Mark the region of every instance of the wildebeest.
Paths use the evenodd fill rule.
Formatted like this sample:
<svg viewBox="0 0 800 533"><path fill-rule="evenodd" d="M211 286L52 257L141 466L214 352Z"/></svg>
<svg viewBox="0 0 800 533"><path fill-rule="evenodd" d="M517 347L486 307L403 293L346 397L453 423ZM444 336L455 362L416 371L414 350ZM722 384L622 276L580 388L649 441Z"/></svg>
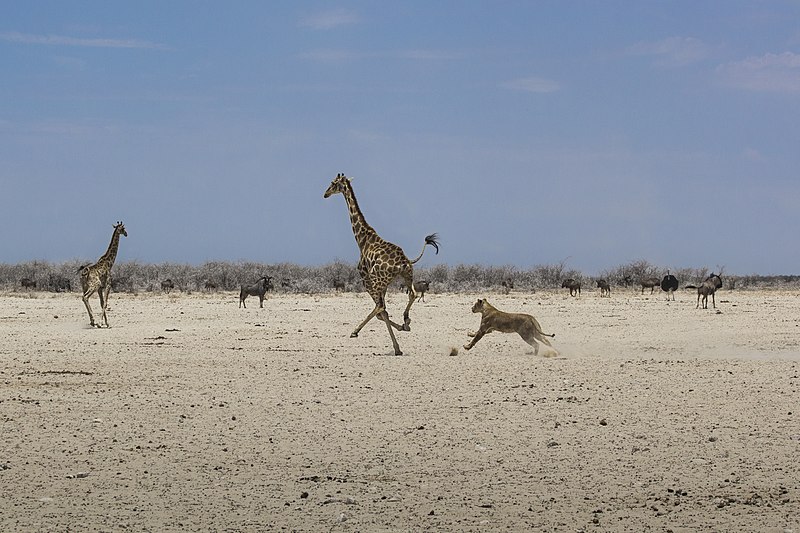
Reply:
<svg viewBox="0 0 800 533"><path fill-rule="evenodd" d="M66 291L71 293L71 281L65 277L60 275L51 274L48 281L48 285L51 291L58 292Z"/></svg>
<svg viewBox="0 0 800 533"><path fill-rule="evenodd" d="M697 304L696 309L700 307L701 299L702 298L703 309L707 309L707 298L711 294L713 307L716 308L715 301L715 294L716 290L722 287L722 280L719 275L712 273L700 286L689 285L685 288L696 288L698 292Z"/></svg>
<svg viewBox="0 0 800 533"><path fill-rule="evenodd" d="M130 277L126 276L119 277L111 277L111 287L114 292L134 292L133 282Z"/></svg>
<svg viewBox="0 0 800 533"><path fill-rule="evenodd" d="M161 282L161 290L166 293L168 294L171 290L175 288L175 287L174 283L169 277Z"/></svg>
<svg viewBox="0 0 800 533"><path fill-rule="evenodd" d="M281 289L286 291L287 292L293 291L296 288L294 283L291 279L287 278L282 278L280 282L280 285Z"/></svg>
<svg viewBox="0 0 800 533"><path fill-rule="evenodd" d="M667 271L667 273L664 277L661 282L661 289L667 293L667 300L670 300L670 296L674 302L674 292L678 289L679 285L678 279Z"/></svg>
<svg viewBox="0 0 800 533"><path fill-rule="evenodd" d="M215 282L208 280L203 285L204 290L209 291L215 291L218 289L218 285Z"/></svg>
<svg viewBox="0 0 800 533"><path fill-rule="evenodd" d="M346 287L346 286L345 282L338 278L335 278L332 283L333 287L336 292L344 291Z"/></svg>
<svg viewBox="0 0 800 533"><path fill-rule="evenodd" d="M622 285L627 288L633 283L632 280L632 276L628 275L623 275L619 280L619 284Z"/></svg>
<svg viewBox="0 0 800 533"><path fill-rule="evenodd" d="M260 307L263 308L263 303L266 292L273 289L272 278L271 276L262 276L255 284L248 286L241 286L239 307L246 306L245 299L250 295L259 297L260 303Z"/></svg>
<svg viewBox="0 0 800 533"><path fill-rule="evenodd" d="M424 302L424 297L425 293L429 290L430 286L430 282L426 280L421 280L419 281L415 281L413 282L415 293L417 294L417 298ZM409 292L407 287L406 292L407 293Z"/></svg>
<svg viewBox="0 0 800 533"><path fill-rule="evenodd" d="M504 294L509 294L510 291L514 289L514 283L512 278L507 278L506 280L502 281L501 285L502 285Z"/></svg>
<svg viewBox="0 0 800 533"><path fill-rule="evenodd" d="M601 292L600 297L610 297L610 285L606 279L597 279L597 287L599 287Z"/></svg>
<svg viewBox="0 0 800 533"><path fill-rule="evenodd" d="M29 278L22 278L20 281L21 286L26 289L35 289L37 285L37 284L36 280L33 280Z"/></svg>
<svg viewBox="0 0 800 533"><path fill-rule="evenodd" d="M653 295L654 288L660 284L660 280L654 277L652 278L644 278L639 281L642 288L640 293L644 294L645 288L650 288Z"/></svg>
<svg viewBox="0 0 800 533"><path fill-rule="evenodd" d="M568 288L570 292L570 296L579 296L581 292L581 286L580 282L572 278L569 278L564 280L561 287L564 288Z"/></svg>

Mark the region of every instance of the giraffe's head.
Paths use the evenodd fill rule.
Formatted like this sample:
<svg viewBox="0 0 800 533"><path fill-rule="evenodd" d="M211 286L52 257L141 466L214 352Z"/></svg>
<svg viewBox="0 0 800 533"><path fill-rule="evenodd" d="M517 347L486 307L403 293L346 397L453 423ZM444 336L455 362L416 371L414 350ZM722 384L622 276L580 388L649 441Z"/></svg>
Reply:
<svg viewBox="0 0 800 533"><path fill-rule="evenodd" d="M122 235L127 237L128 235L123 223L118 221L114 226L115 232Z"/></svg>
<svg viewBox="0 0 800 533"><path fill-rule="evenodd" d="M344 174L340 173L333 180L324 195L324 198L327 198L334 194L340 193L344 193L350 181Z"/></svg>

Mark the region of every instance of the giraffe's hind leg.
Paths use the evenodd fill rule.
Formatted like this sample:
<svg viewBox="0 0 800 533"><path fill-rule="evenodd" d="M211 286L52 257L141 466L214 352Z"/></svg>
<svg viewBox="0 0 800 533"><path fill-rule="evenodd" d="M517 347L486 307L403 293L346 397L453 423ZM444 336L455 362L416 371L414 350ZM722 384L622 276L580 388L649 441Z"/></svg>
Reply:
<svg viewBox="0 0 800 533"><path fill-rule="evenodd" d="M404 311L404 323L402 328L397 328L402 331L410 331L410 310L417 296L413 286L413 275L409 273L403 276L405 282L408 288L408 302L406 307Z"/></svg>
<svg viewBox="0 0 800 533"><path fill-rule="evenodd" d="M94 293L94 289L90 288L85 289L82 297L83 303L84 303L90 318L90 326L93 327L95 326L95 323L92 310L89 301L90 296Z"/></svg>

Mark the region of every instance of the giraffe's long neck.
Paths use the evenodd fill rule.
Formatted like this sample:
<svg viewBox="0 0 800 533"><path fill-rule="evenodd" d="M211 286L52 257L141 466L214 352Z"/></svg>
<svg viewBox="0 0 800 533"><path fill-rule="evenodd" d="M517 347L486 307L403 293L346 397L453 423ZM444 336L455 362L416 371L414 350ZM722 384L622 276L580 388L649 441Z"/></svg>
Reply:
<svg viewBox="0 0 800 533"><path fill-rule="evenodd" d="M343 194L345 198L348 208L353 231L355 238L360 249L363 250L367 244L378 237L376 232L366 221L358 205L352 186L348 183Z"/></svg>
<svg viewBox="0 0 800 533"><path fill-rule="evenodd" d="M103 264L110 270L114 263L117 255L120 238L120 234L115 228L111 241L107 250L103 256L98 260L98 264Z"/></svg>

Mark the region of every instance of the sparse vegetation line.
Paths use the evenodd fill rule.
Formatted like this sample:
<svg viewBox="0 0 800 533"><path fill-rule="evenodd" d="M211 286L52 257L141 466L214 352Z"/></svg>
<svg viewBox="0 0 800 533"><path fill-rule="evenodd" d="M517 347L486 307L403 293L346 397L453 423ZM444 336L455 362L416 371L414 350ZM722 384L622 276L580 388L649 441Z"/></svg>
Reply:
<svg viewBox="0 0 800 533"><path fill-rule="evenodd" d="M114 263L113 272L114 292L162 292L162 281L169 279L174 286L173 290L182 292L239 291L242 284L249 284L267 273L275 279L291 279L292 285L276 284L275 291L313 294L362 291L363 287L354 262L336 260L328 264L311 266L288 263L266 263L247 261L212 261L197 265L178 263L145 263L134 260ZM636 280L651 277L662 279L667 270L679 280L681 292L688 285L700 285L712 271L706 267L677 268L655 265L641 259L590 275L568 267L563 263L539 265L526 269L508 265L453 265L415 266L415 277L429 282L429 293L451 292L455 293L491 291L501 293L506 291L509 280L513 280L514 291L524 293L544 289L559 289L564 279L571 278L582 282L584 287L594 287L598 278L606 280L617 292L625 289L625 278L632 280L628 289L642 292ZM78 267L91 261L81 258L62 262L32 261L15 264L0 263L0 289L7 291L34 292L66 292L80 290L80 279L76 272ZM724 275L724 289L800 289L800 275ZM25 278L27 287L20 282Z"/></svg>

